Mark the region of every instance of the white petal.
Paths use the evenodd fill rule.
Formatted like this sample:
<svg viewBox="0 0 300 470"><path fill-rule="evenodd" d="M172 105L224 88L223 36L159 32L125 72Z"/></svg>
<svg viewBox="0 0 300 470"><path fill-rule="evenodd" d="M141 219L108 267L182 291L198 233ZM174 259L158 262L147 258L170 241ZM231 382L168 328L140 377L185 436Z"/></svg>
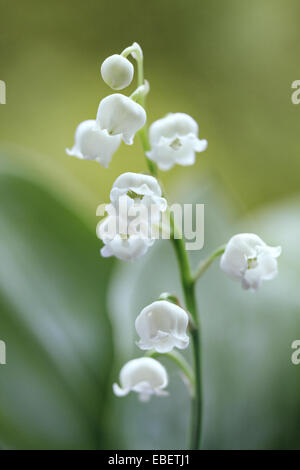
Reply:
<svg viewBox="0 0 300 470"><path fill-rule="evenodd" d="M172 138L176 135L183 136L191 133L197 136L198 134L198 126L195 120L190 116L184 113L171 113L163 118L156 121L150 126L149 133L149 137L151 146L158 144L161 137Z"/></svg>
<svg viewBox="0 0 300 470"><path fill-rule="evenodd" d="M243 233L245 234L238 234L232 237L227 244L225 251L221 258L220 263L220 268L236 281L242 279L244 273L247 269L248 265L248 259L255 258L257 255L257 246L265 246L265 244L257 235L253 234Z"/></svg>
<svg viewBox="0 0 300 470"><path fill-rule="evenodd" d="M95 160L103 166L107 167L111 159L113 154L119 147L121 140L120 136L111 136L104 130L99 127L95 120L88 120L79 124L75 133L75 144L72 149L66 149L67 154L82 159L91 160Z"/></svg>
<svg viewBox="0 0 300 470"><path fill-rule="evenodd" d="M117 94L109 95L100 102L97 115L97 121L102 129L106 129L110 135L121 135L125 143L129 145L133 144L133 139L136 132L144 126L146 122L146 114L144 108L129 98L121 94L115 93Z"/></svg>
<svg viewBox="0 0 300 470"><path fill-rule="evenodd" d="M113 385L114 393L118 396L123 396L127 394L131 391L137 392L142 400L148 399L152 394L161 395L165 394L164 389L168 384L168 378L166 370L159 362L154 359L146 357L135 359L128 362L122 367L120 374L120 381L121 387L116 384Z"/></svg>
<svg viewBox="0 0 300 470"><path fill-rule="evenodd" d="M167 207L167 202L165 198L161 197L162 192L160 187L156 179L149 175L128 172L119 176L114 183L110 195L110 197L112 204L116 205L121 196L128 193L128 192L132 192L140 196L144 196L143 203L149 202L149 207L151 204L155 204L159 207L160 211L165 211Z"/></svg>
<svg viewBox="0 0 300 470"><path fill-rule="evenodd" d="M221 268L231 277L236 280L241 280L243 288L257 290L263 280L271 280L277 275L277 258L281 252L281 247L269 247L261 238L254 234L245 233L236 235L229 240L224 253L221 258L220 264Z"/></svg>
<svg viewBox="0 0 300 470"><path fill-rule="evenodd" d="M144 308L136 319L135 324L136 330L140 338L138 345L141 349L153 349L160 353L170 352L175 347L182 349L187 347L189 343L189 339L186 333L189 319L187 313L180 307L168 301L156 301Z"/></svg>
<svg viewBox="0 0 300 470"><path fill-rule="evenodd" d="M169 137L161 136L157 142L152 144L152 148L147 154L148 158L156 162L161 170L167 170L176 164L187 166L194 164L195 160L195 152L197 152L205 150L207 146L207 141L205 140L200 141L195 134L190 132L184 136L177 133Z"/></svg>
<svg viewBox="0 0 300 470"><path fill-rule="evenodd" d="M134 68L132 64L128 59L117 54L115 54L105 59L101 66L101 73L102 77L106 84L110 86L112 89L119 90L123 89L130 85L133 78L134 72Z"/></svg>
<svg viewBox="0 0 300 470"><path fill-rule="evenodd" d="M123 389L116 383L114 383L113 386L113 391L115 395L119 397L123 397L127 395L129 393L130 389Z"/></svg>

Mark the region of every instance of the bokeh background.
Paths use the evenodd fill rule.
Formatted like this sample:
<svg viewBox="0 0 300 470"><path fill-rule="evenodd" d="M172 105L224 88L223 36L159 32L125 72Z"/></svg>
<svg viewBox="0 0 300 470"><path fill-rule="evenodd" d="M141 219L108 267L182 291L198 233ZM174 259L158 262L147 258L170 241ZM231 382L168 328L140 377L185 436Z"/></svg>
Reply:
<svg viewBox="0 0 300 470"><path fill-rule="evenodd" d="M299 25L300 3L296 0L222 0L83 1L0 0L1 14L0 41L0 79L7 83L7 103L0 106L0 336L7 344L7 364L0 366L0 448L33 449L95 449L186 448L190 400L177 372L166 362L170 375L170 398L155 398L147 405L139 403L134 395L120 400L112 396L111 385L117 378L120 365L139 354L132 322L142 307L166 290L181 293L170 243L158 241L143 259L133 264L101 259L95 233L97 204L108 201L109 190L116 177L124 171L146 171L138 138L132 147L121 146L107 170L92 162L83 162L65 155L64 148L72 146L75 127L83 120L94 118L100 99L110 92L99 76L102 59L137 41L144 47L146 77L152 86L147 105L149 123L169 112L187 112L199 122L200 136L209 140L208 151L199 155L194 168L178 167L160 176L172 201L205 203L205 249L191 255L193 264L238 231L255 231L269 244L283 246L279 277L271 283L266 283L257 294L246 292L220 272L217 263L199 284L198 297L202 321L205 407L204 412L203 447L217 449L300 449L300 368L291 363L291 341L300 338L300 247L299 121L300 107L291 103L291 83L299 77Z"/></svg>

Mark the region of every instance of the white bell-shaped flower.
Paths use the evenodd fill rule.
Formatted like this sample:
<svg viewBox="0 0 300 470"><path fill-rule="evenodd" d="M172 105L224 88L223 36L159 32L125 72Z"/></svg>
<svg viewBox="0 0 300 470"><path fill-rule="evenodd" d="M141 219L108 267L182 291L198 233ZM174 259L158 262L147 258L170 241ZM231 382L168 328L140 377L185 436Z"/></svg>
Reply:
<svg viewBox="0 0 300 470"><path fill-rule="evenodd" d="M163 365L156 360L151 358L144 357L132 360L131 360L123 366L120 372L120 386L116 383L113 384L113 390L116 396L120 397L125 396L131 391L138 393L141 401L148 401L151 397L151 395L157 395L159 396L168 395L168 392L164 390L168 384L168 376L166 370Z"/></svg>
<svg viewBox="0 0 300 470"><path fill-rule="evenodd" d="M233 280L241 281L243 288L248 289L250 288L256 290L260 285L263 280L271 280L278 274L277 259L281 253L281 247L269 247L257 234L242 233L234 236L230 239L222 256L220 262L221 269L229 275Z"/></svg>
<svg viewBox="0 0 300 470"><path fill-rule="evenodd" d="M172 113L156 121L150 126L149 135L151 149L147 154L148 158L156 162L159 168L166 171L172 168L175 164L179 164L185 166L191 165L195 163L195 152L203 152L207 147L207 140L199 140L198 135L198 126L195 120L185 113Z"/></svg>
<svg viewBox="0 0 300 470"><path fill-rule="evenodd" d="M131 145L133 141L136 132L144 126L146 122L146 113L143 107L129 98L121 94L118 93L111 95L106 97L100 102L97 115L97 121L102 129L106 129L110 135L120 135L126 144Z"/></svg>
<svg viewBox="0 0 300 470"><path fill-rule="evenodd" d="M106 206L107 217L98 224L97 229L97 236L103 241L104 247L100 250L103 257L115 256L120 259L125 261L137 259L144 255L153 244L158 237L159 231L159 225L161 218L161 213L165 211L167 207L167 201L161 195L161 189L157 181L154 177L147 175L131 173L125 173L118 177L114 184L110 194L111 204Z"/></svg>
<svg viewBox="0 0 300 470"><path fill-rule="evenodd" d="M107 167L114 153L118 148L121 142L121 137L117 135L113 136L109 135L107 131L101 129L95 120L86 120L79 124L75 133L75 144L72 149L66 149L66 153L71 156L74 156L80 159L94 160L101 164L102 166Z"/></svg>
<svg viewBox="0 0 300 470"><path fill-rule="evenodd" d="M185 310L169 301L161 300L154 302L143 309L135 321L135 328L141 340L136 344L143 350L153 349L159 353L165 353L169 352L175 347L181 349L185 349L189 343L189 338L187 334L187 329L189 320L188 315Z"/></svg>
<svg viewBox="0 0 300 470"><path fill-rule="evenodd" d="M155 239L151 237L151 221L154 220L157 224L158 220L157 213L154 212L154 219L151 218L153 213L140 199L133 199L124 193L118 200L116 205L110 204L105 207L109 215L97 225L97 235L102 241L104 245L100 252L103 257L107 257L114 256L124 261L134 260L139 258L146 254L150 246L154 245Z"/></svg>
<svg viewBox="0 0 300 470"><path fill-rule="evenodd" d="M100 251L102 257L109 257L114 256L123 261L135 260L140 258L145 255L149 248L149 247L153 245L154 241L142 235L125 235L117 233L113 237L106 234L106 227L110 224L118 224L118 218L109 215L102 223L98 225L97 232L97 236L103 241L104 245Z"/></svg>
<svg viewBox="0 0 300 470"><path fill-rule="evenodd" d="M103 79L105 83L115 90L120 90L125 88L130 85L132 81L134 73L134 68L131 62L126 58L118 54L115 54L105 59L101 66L101 74Z"/></svg>
<svg viewBox="0 0 300 470"><path fill-rule="evenodd" d="M122 195L127 194L140 199L145 204L156 204L162 212L166 210L167 206L167 202L165 198L162 197L162 192L157 180L153 176L128 172L119 176L114 183L110 195L111 204L115 204Z"/></svg>

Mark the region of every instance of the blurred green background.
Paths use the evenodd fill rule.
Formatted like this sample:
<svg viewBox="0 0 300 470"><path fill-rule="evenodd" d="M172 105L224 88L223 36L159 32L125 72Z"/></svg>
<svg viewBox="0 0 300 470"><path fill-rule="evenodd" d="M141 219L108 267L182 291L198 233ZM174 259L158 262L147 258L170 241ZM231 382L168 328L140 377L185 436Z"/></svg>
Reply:
<svg viewBox="0 0 300 470"><path fill-rule="evenodd" d="M111 91L101 80L99 69L103 59L136 41L144 48L146 75L151 87L148 103L149 123L169 112L187 112L199 122L200 137L209 139L208 151L199 155L194 168L177 167L160 175L172 201L205 203L205 248L199 253L192 253L193 263L238 231L255 231L271 245L283 245L279 277L253 296L223 276L216 264L199 285L198 294L202 320L205 401L203 447L219 449L300 448L300 366L291 365L291 341L300 338L299 255L300 209L299 107L291 103L291 82L300 78L298 52L300 3L295 0L218 0L82 1L0 0L0 79L7 83L7 103L0 106L0 336L7 344L7 365L0 366L0 448L99 448L185 448L190 403L176 371L167 363L171 378L169 399L153 399L148 405L140 404L134 395L120 400L113 397L111 387L124 361L138 355L132 322L142 307L166 290L181 292L169 243L160 241L141 261L130 264L101 259L95 233L97 204L108 201L110 185L124 171L146 171L138 138L133 147L122 145L107 170L92 162L85 162L65 156L64 148L72 146L75 127L83 120L95 118L99 100Z"/></svg>

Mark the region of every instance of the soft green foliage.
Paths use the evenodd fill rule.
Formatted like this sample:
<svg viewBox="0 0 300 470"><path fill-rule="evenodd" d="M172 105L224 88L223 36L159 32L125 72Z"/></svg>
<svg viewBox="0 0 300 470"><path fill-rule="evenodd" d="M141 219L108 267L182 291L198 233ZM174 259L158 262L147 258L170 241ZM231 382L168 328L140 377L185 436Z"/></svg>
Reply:
<svg viewBox="0 0 300 470"><path fill-rule="evenodd" d="M0 336L7 344L7 364L0 367L0 442L4 448L94 448L110 446L106 431L106 417L111 395L110 380L112 351L110 326L106 315L105 298L111 263L101 259L98 253L99 247L94 234L77 217L55 198L38 185L27 180L1 173L0 178L0 326Z"/></svg>

